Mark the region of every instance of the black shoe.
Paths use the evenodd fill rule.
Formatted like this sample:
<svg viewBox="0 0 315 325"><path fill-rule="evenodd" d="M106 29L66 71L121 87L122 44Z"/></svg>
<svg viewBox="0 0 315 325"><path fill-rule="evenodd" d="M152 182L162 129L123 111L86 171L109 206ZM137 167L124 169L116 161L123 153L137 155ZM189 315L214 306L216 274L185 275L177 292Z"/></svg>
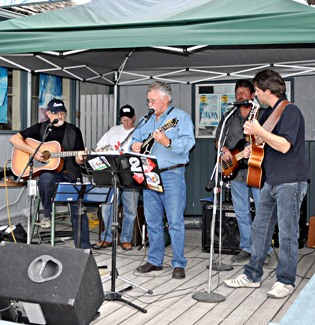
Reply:
<svg viewBox="0 0 315 325"><path fill-rule="evenodd" d="M156 266L148 262L147 263L143 265L138 267L136 270L140 273L148 273L152 271L158 271L163 269L163 266Z"/></svg>
<svg viewBox="0 0 315 325"><path fill-rule="evenodd" d="M100 250L102 248L110 247L112 246L112 242L102 241L98 241L100 242L91 245L92 248L96 250Z"/></svg>
<svg viewBox="0 0 315 325"><path fill-rule="evenodd" d="M242 262L248 260L250 258L251 254L247 252L242 250L239 254L232 257L231 260L233 262Z"/></svg>
<svg viewBox="0 0 315 325"><path fill-rule="evenodd" d="M173 271L173 273L172 277L175 279L181 279L185 278L185 272L184 268L179 267L175 267Z"/></svg>

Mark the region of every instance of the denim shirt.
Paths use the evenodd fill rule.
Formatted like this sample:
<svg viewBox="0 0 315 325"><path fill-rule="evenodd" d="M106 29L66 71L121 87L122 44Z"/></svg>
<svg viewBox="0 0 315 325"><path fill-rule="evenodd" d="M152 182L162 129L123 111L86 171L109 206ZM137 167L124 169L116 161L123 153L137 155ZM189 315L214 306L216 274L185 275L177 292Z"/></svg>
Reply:
<svg viewBox="0 0 315 325"><path fill-rule="evenodd" d="M167 109L160 117L158 121L156 121L156 116L152 115L146 123L142 122L134 133L130 145L136 142L144 142L156 129L160 129L166 125L170 125L172 127L164 129L165 134L172 141L171 148L169 149L155 141L150 154L156 156L160 169L170 167L179 164L185 164L189 162L189 152L195 144L194 129L192 121L189 115L181 109L173 108L170 104Z"/></svg>

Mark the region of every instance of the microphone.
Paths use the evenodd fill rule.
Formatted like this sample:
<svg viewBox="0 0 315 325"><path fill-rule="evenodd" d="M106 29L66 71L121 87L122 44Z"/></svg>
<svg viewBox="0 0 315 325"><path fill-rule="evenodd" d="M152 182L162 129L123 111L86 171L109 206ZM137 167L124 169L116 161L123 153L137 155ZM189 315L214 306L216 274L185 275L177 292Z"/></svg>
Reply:
<svg viewBox="0 0 315 325"><path fill-rule="evenodd" d="M55 119L51 122L48 124L47 128L51 128L53 125L58 123L59 121L57 118Z"/></svg>
<svg viewBox="0 0 315 325"><path fill-rule="evenodd" d="M155 112L155 108L153 107L149 107L149 111L148 109L149 113L148 114L144 116L144 118L147 122L148 120Z"/></svg>
<svg viewBox="0 0 315 325"><path fill-rule="evenodd" d="M248 100L244 100L246 101L235 102L231 102L227 104L229 105L238 106L243 106L241 105L248 106L252 103Z"/></svg>
<svg viewBox="0 0 315 325"><path fill-rule="evenodd" d="M51 127L55 124L57 124L59 122L57 118L54 119L54 120L47 125L47 129L45 130L49 130L50 133L52 131Z"/></svg>
<svg viewBox="0 0 315 325"><path fill-rule="evenodd" d="M213 190L213 186L212 179L210 179L205 187L205 189L207 192L211 192Z"/></svg>

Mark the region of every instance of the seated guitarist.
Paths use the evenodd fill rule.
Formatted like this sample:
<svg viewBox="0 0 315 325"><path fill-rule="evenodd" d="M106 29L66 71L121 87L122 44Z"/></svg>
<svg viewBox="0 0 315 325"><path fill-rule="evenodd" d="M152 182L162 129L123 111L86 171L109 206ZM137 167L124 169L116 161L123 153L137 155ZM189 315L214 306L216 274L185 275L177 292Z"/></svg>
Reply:
<svg viewBox="0 0 315 325"><path fill-rule="evenodd" d="M248 187L246 183L247 175L247 167L245 163L232 158L237 154L242 152L247 141L244 134L243 126L249 117L251 110L251 105L237 105L238 107L226 123L223 131L221 149L222 171L224 171L224 166L231 167L232 173L226 177L225 181L230 180L232 201L236 215L240 236L240 244L239 246L241 250L239 254L232 257L232 262L242 262L248 260L251 254L251 238L252 216L250 210L250 197L254 198L255 206L258 206L260 195L260 188ZM253 99L255 95L255 91L252 83L248 80L237 80L235 87L235 98L236 102L242 102ZM221 131L222 125L225 119L226 115L224 115L221 120L217 129L215 139L215 145L218 149L218 142ZM268 252L271 253L271 247Z"/></svg>
<svg viewBox="0 0 315 325"><path fill-rule="evenodd" d="M74 157L69 157L65 158L64 165L60 172L52 171L44 171L40 173L37 184L44 210L44 217L41 221L41 226L49 229L52 210L52 199L55 191L56 183L63 182L75 182L82 177L80 165L84 162L83 155L85 150L81 131L76 126L65 121L67 111L62 100L56 99L52 99L48 104L46 112L48 119L46 122L38 123L12 136L10 140L11 144L18 149L24 151L30 155L34 154L36 148L26 143L25 139L30 138L40 141L42 140L46 131L49 127L49 122L54 124L50 127L51 131L48 135L45 142L52 141L57 141L62 145L63 149L69 151L75 150L79 153ZM86 214L83 214L82 219L81 243L77 243L77 238L78 216L77 217L78 208L78 204L71 204L71 219L73 230L75 247L79 247L85 249L90 248L88 220ZM40 148L34 159L41 162L45 160Z"/></svg>

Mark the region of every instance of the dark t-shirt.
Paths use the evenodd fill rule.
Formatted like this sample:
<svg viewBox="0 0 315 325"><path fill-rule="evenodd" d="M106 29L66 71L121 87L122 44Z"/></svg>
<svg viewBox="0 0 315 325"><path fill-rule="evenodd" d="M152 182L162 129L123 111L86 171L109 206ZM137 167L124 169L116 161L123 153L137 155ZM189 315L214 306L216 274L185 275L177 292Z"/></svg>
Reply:
<svg viewBox="0 0 315 325"><path fill-rule="evenodd" d="M45 143L52 141L56 141L60 143L63 151L80 151L85 149L81 131L76 127L73 124L65 123L61 126L57 127L52 126L52 130L48 135L45 141ZM23 138L32 138L36 140L41 141L44 135L46 122L42 123L38 123L20 132ZM81 169L75 160L75 156L64 157L65 163L62 169L63 171L67 170L69 175L71 179L76 180L81 177ZM67 132L67 137L65 137L65 132Z"/></svg>
<svg viewBox="0 0 315 325"><path fill-rule="evenodd" d="M305 123L303 115L297 106L292 103L286 106L278 122L272 132L272 133L285 138L291 145L291 146L288 152L284 154L272 148L266 144L264 150L263 168L265 173L266 182L270 185L276 185L301 181L307 181L309 178L309 170L306 157L305 138ZM266 120L282 100L281 98L273 108L268 108L262 118L261 125Z"/></svg>
<svg viewBox="0 0 315 325"><path fill-rule="evenodd" d="M45 142L52 141L57 141L62 145L65 132L66 124L68 123L64 123L62 126L58 127L52 127L52 130L46 139ZM20 133L24 139L29 137L40 141L42 140L42 136L40 131L42 123L38 123L34 125L20 132ZM77 150L75 151L83 150L85 149L81 131L80 130L79 128L75 127L76 136L75 141L75 146L70 148L62 148L65 150Z"/></svg>
<svg viewBox="0 0 315 325"><path fill-rule="evenodd" d="M236 145L241 139L245 138L244 134L243 125L247 119L248 118L243 118L238 108L229 119L226 123L224 129L221 140L222 144L222 146L226 146L230 150L234 149ZM222 126L227 114L225 114L220 121L219 125L216 131L215 140L218 141L219 139L220 134Z"/></svg>

